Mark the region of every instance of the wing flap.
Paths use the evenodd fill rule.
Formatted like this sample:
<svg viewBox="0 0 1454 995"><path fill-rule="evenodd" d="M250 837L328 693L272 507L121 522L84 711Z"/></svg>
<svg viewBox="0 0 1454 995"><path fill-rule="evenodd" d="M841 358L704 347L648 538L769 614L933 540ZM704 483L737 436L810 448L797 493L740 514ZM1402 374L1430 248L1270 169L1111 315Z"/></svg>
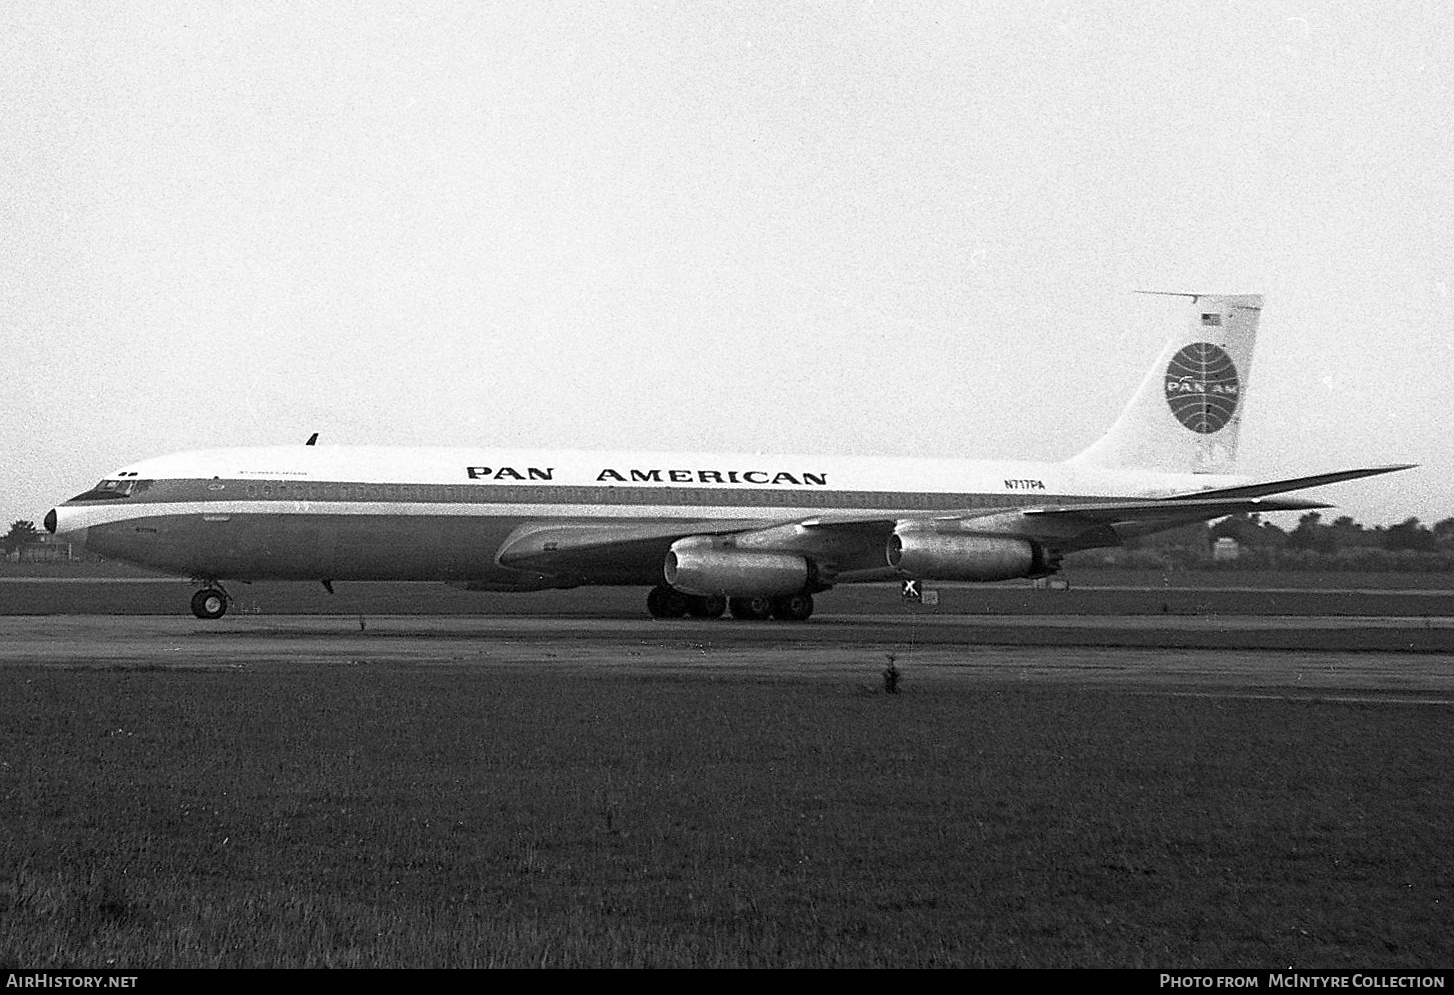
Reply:
<svg viewBox="0 0 1454 995"><path fill-rule="evenodd" d="M1111 504L1086 504L1024 509L1020 514L1033 519L1070 518L1099 523L1112 523L1121 521L1178 520L1193 520L1217 518L1240 513L1266 513L1282 511L1304 511L1332 507L1329 503L1289 498L1270 499L1259 497L1242 497L1198 499L1188 497L1159 500L1135 501Z"/></svg>

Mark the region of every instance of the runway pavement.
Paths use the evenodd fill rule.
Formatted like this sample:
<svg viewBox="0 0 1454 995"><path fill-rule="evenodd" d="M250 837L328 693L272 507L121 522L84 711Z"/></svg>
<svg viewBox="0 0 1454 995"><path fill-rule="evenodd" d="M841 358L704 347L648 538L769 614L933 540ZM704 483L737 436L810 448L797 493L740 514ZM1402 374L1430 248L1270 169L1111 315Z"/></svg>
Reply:
<svg viewBox="0 0 1454 995"><path fill-rule="evenodd" d="M1097 617L826 615L803 624L542 617L387 616L233 616L211 623L176 616L0 616L0 665L148 671L177 668L227 672L269 667L387 666L441 668L581 668L630 675L827 680L875 687L891 653L908 689L943 682L1034 682L1120 688L1139 693L1211 694L1221 696L1295 696L1447 705L1454 701L1454 619L1101 616Z"/></svg>
<svg viewBox="0 0 1454 995"><path fill-rule="evenodd" d="M1027 584L947 585L940 588L937 607L903 602L894 584L845 585L820 595L814 625L826 618L942 618L948 616L1109 617L1145 615L1220 618L1253 616L1454 618L1454 590L1441 574L1277 574L1248 585L1239 575L1214 573L1134 579L1101 570L1093 583L1077 580L1072 588L1038 590ZM290 615L373 615L582 618L632 620L644 618L646 589L610 587L524 593L467 592L436 582L338 582L332 595L316 582L231 582L227 588L235 600L232 614L257 613L267 617ZM49 577L0 577L0 615L153 615L189 617L188 604L197 584L174 578L53 576Z"/></svg>

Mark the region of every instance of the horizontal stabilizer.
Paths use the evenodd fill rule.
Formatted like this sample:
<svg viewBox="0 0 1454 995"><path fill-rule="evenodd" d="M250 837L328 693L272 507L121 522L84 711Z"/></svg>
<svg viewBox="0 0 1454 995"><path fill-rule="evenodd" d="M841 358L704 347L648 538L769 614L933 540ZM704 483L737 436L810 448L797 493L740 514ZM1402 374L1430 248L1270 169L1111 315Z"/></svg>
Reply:
<svg viewBox="0 0 1454 995"><path fill-rule="evenodd" d="M1402 464L1380 467L1355 469L1298 478L1294 478L1249 485L1192 492L1171 498L1176 501L1187 501L1210 498L1250 498L1271 495L1414 468L1415 464Z"/></svg>

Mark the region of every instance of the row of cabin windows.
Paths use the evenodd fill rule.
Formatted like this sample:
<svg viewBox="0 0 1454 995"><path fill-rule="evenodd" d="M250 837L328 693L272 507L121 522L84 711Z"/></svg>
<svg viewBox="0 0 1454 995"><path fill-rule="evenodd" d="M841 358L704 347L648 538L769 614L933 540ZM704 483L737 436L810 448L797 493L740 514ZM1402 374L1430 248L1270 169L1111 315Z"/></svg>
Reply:
<svg viewBox="0 0 1454 995"><path fill-rule="evenodd" d="M463 494L469 488L448 485L370 484L298 482L250 482L245 485L247 498L302 500L360 500L414 501L465 500Z"/></svg>
<svg viewBox="0 0 1454 995"><path fill-rule="evenodd" d="M247 498L294 500L497 503L727 505L802 507L848 507L914 509L954 509L972 507L999 507L1019 503L1007 495L977 496L962 494L939 494L854 491L790 491L759 489L635 488L555 486L550 487L453 485L377 484L270 481L246 483Z"/></svg>

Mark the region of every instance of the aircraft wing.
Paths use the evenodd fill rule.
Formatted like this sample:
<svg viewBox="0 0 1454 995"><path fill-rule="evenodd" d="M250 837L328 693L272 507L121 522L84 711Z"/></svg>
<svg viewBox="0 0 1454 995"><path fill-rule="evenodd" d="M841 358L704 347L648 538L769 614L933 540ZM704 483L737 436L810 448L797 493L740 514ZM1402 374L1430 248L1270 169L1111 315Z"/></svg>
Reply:
<svg viewBox="0 0 1454 995"><path fill-rule="evenodd" d="M630 583L655 573L674 542L693 536L733 536L736 547L798 551L847 572L882 568L884 544L896 530L1020 536L1042 540L1064 550L1119 544L1123 538L1236 514L1315 510L1332 506L1324 502L1277 495L1293 490L1407 469L1402 465L1354 470L1187 493L1156 499L1092 502L1022 508L970 509L893 516L834 513L774 521L751 519L615 523L598 521L544 522L522 525L501 547L495 559L505 567L603 583Z"/></svg>
<svg viewBox="0 0 1454 995"><path fill-rule="evenodd" d="M780 521L746 520L714 520L641 523L543 522L521 526L501 547L495 559L501 566L559 576L588 578L599 584L617 577L637 577L655 572L672 543L691 536L734 536L741 547L795 550L856 569L880 565L884 543L897 528L1018 535L1081 545L1076 539L1116 543L1111 526L1127 523L1165 523L1164 527L1250 511L1265 512L1325 508L1327 504L1291 498L1187 498L994 509L902 516L835 514Z"/></svg>

